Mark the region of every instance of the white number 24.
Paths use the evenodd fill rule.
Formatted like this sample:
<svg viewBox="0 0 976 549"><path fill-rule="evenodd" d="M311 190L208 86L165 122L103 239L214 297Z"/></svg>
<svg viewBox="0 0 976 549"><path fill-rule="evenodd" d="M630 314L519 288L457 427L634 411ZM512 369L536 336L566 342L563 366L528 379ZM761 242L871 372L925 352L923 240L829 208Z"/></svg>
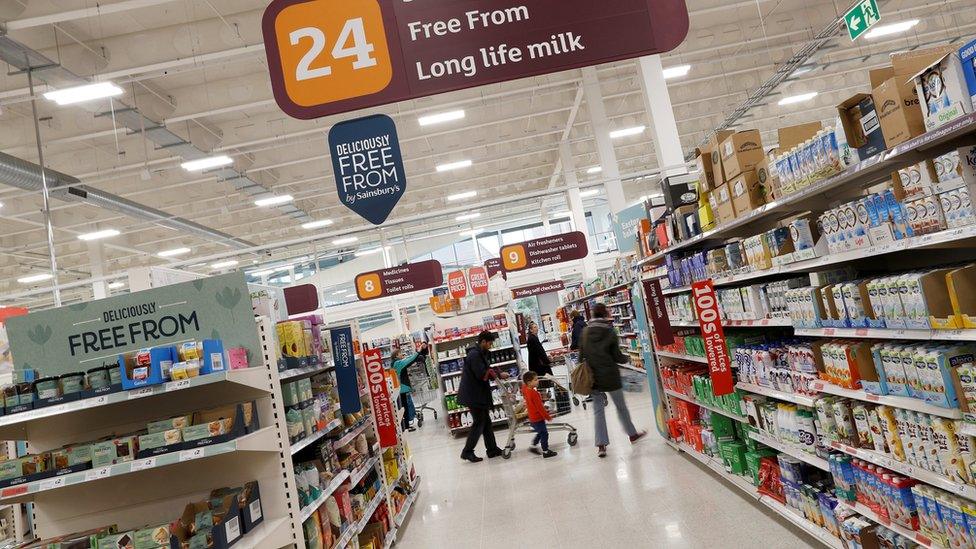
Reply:
<svg viewBox="0 0 976 549"><path fill-rule="evenodd" d="M333 60L355 57L353 64L355 70L367 68L377 65L377 60L371 55L375 49L372 43L367 41L364 23L362 18L355 18L346 21L331 52ZM313 64L327 47L327 38L323 30L316 27L305 27L291 32L289 36L292 45L297 47L303 38L310 38L312 42L311 47L301 59L296 70L296 80L301 81L330 76L332 72L332 67L327 65L312 69Z"/></svg>

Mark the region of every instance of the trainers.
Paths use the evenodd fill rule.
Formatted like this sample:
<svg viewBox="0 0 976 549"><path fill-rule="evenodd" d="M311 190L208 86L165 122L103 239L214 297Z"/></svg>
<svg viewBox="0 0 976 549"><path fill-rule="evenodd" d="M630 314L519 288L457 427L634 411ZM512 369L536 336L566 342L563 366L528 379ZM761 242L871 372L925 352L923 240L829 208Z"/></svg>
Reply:
<svg viewBox="0 0 976 549"><path fill-rule="evenodd" d="M607 454L606 446L598 446L598 457L603 458L605 458Z"/></svg>
<svg viewBox="0 0 976 549"><path fill-rule="evenodd" d="M536 446L532 446L529 448L529 452L536 455L542 455L542 453L540 449Z"/></svg>
<svg viewBox="0 0 976 549"><path fill-rule="evenodd" d="M556 451L546 450L541 454L543 458L549 458L554 457L558 455Z"/></svg>
<svg viewBox="0 0 976 549"><path fill-rule="evenodd" d="M629 437L632 444L636 443L638 441L647 435L647 431L640 431L640 432L634 435Z"/></svg>
<svg viewBox="0 0 976 549"><path fill-rule="evenodd" d="M468 461L472 463L477 463L483 461L483 458L479 457L476 455L472 453L473 454L466 454L468 455L462 454L460 459Z"/></svg>

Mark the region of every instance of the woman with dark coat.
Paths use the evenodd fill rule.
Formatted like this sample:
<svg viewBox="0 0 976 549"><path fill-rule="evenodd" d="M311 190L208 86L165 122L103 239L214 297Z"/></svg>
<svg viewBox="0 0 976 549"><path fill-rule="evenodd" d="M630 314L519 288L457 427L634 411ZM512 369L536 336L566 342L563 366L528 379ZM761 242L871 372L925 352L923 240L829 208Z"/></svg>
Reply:
<svg viewBox="0 0 976 549"><path fill-rule="evenodd" d="M619 365L628 363L630 359L621 352L619 339L610 319L611 316L605 304L599 303L592 308L593 319L583 331L580 343L580 362L585 361L592 370L594 382L592 395L595 426L595 437L599 457L606 457L606 447L609 443L605 410L608 404L607 397L614 403L620 423L633 444L646 435L646 431L638 432L633 424L625 400Z"/></svg>
<svg viewBox="0 0 976 549"><path fill-rule="evenodd" d="M581 313L577 310L573 310L570 315L571 321L571 340L570 351L578 351L581 334L586 326L586 322Z"/></svg>
<svg viewBox="0 0 976 549"><path fill-rule="evenodd" d="M528 368L539 376L553 375L551 366L551 362L538 336L539 327L536 322L531 322L529 326L529 334L527 339L528 359Z"/></svg>

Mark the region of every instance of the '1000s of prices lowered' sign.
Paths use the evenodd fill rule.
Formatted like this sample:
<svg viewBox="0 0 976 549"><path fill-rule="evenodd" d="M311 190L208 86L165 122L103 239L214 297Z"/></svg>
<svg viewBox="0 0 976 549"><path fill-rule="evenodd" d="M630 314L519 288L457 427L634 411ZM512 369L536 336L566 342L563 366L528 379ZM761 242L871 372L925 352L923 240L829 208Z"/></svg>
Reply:
<svg viewBox="0 0 976 549"><path fill-rule="evenodd" d="M310 119L457 90L671 51L688 35L689 18L685 0L534 0L530 2L505 0L274 0L263 14L263 33L275 98L283 111L297 118Z"/></svg>
<svg viewBox="0 0 976 549"><path fill-rule="evenodd" d="M503 247L500 252L503 267L506 272L515 272L539 267L543 267L585 258L589 254L585 234L581 232L571 232L533 240Z"/></svg>
<svg viewBox="0 0 976 549"><path fill-rule="evenodd" d="M728 354L716 296L712 279L692 284L692 296L694 305L697 312L705 349L706 357L708 361L714 396L720 396L730 394L734 391L734 384L730 360Z"/></svg>
<svg viewBox="0 0 976 549"><path fill-rule="evenodd" d="M396 417L392 404L383 362L381 349L375 348L363 351L363 357L369 391L381 447L388 448L397 445Z"/></svg>
<svg viewBox="0 0 976 549"><path fill-rule="evenodd" d="M363 301L435 288L443 285L443 272L441 264L435 260L429 260L360 274L354 279L358 298Z"/></svg>

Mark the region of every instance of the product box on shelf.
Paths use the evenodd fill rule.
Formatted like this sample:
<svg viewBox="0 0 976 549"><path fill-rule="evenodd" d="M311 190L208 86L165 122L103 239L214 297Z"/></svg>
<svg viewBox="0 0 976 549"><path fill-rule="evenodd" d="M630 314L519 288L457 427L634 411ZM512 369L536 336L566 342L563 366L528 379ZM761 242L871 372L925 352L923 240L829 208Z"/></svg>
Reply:
<svg viewBox="0 0 976 549"><path fill-rule="evenodd" d="M765 196L767 202L778 199L782 197L782 190L780 187L780 180L778 175L772 167L773 163L769 157L765 157L756 167L756 172L759 184L763 189Z"/></svg>
<svg viewBox="0 0 976 549"><path fill-rule="evenodd" d="M724 177L725 182L730 182L741 173L755 169L765 156L761 135L758 130L746 130L748 131L737 132L727 137L721 144L721 153Z"/></svg>
<svg viewBox="0 0 976 549"><path fill-rule="evenodd" d="M170 546L174 548L185 546L193 547L197 546L215 549L224 549L228 548L239 540L243 534L237 501L234 496L226 496L212 501L204 501L187 504L181 518L170 527L172 536ZM210 522L209 532L204 527Z"/></svg>
<svg viewBox="0 0 976 549"><path fill-rule="evenodd" d="M859 157L862 161L881 153L887 149L884 136L881 128L873 99L870 94L859 93L838 105L838 111L847 141L851 148L856 149Z"/></svg>
<svg viewBox="0 0 976 549"><path fill-rule="evenodd" d="M726 181L723 169L721 150L721 145L725 140L735 132L728 130L722 130L711 134L705 143L699 150L704 161L709 164L712 175L712 188L716 188Z"/></svg>
<svg viewBox="0 0 976 549"><path fill-rule="evenodd" d="M960 328L969 329L976 329L976 264L972 264L950 271L947 275L947 286L951 303Z"/></svg>
<svg viewBox="0 0 976 549"><path fill-rule="evenodd" d="M736 212L729 184L724 183L711 192L711 200L713 200L712 208L716 218L719 223L727 223L733 221L736 217Z"/></svg>
<svg viewBox="0 0 976 549"><path fill-rule="evenodd" d="M893 77L874 88L872 95L886 144L890 148L916 137L926 132L925 123L919 104L917 92L914 83Z"/></svg>
<svg viewBox="0 0 976 549"><path fill-rule="evenodd" d="M779 128L777 132L778 136L779 151L783 152L791 149L811 139L823 129L823 125L820 121Z"/></svg>
<svg viewBox="0 0 976 549"><path fill-rule="evenodd" d="M927 130L932 130L965 115L973 112L973 103L961 62L958 49L946 53L914 75L914 79Z"/></svg>
<svg viewBox="0 0 976 549"><path fill-rule="evenodd" d="M973 107L976 107L976 39L960 47L959 54L961 63Z"/></svg>
<svg viewBox="0 0 976 549"><path fill-rule="evenodd" d="M758 174L753 168L742 172L728 183L732 197L733 206L738 217L744 216L765 203L764 189L759 180Z"/></svg>

